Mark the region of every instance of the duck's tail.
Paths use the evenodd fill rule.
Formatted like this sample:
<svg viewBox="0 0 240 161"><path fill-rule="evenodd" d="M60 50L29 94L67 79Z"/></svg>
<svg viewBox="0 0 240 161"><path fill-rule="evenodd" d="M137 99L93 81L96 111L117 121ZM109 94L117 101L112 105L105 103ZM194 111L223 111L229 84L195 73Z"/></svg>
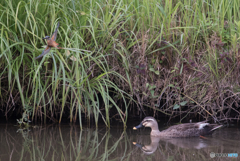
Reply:
<svg viewBox="0 0 240 161"><path fill-rule="evenodd" d="M224 125L214 125L212 129L211 128L210 132L215 130L223 126Z"/></svg>

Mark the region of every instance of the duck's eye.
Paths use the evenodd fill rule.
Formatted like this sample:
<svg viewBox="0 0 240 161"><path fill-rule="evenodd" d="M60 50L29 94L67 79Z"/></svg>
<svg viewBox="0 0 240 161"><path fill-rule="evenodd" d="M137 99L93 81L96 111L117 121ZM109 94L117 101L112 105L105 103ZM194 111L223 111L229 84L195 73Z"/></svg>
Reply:
<svg viewBox="0 0 240 161"><path fill-rule="evenodd" d="M145 120L144 123L147 122L145 123L150 122L151 122L151 120Z"/></svg>

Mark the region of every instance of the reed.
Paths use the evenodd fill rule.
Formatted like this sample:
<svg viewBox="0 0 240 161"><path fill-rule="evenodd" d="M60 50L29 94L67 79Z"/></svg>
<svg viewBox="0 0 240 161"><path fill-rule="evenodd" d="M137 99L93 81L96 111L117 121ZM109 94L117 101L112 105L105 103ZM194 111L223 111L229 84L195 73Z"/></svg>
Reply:
<svg viewBox="0 0 240 161"><path fill-rule="evenodd" d="M30 120L41 121L51 120L61 122L63 115L69 116L70 122L78 121L82 124L82 113L89 119L93 116L96 126L100 117L109 127L111 116L117 115L125 125L128 117L128 111L155 115L159 111L173 117L178 116L184 118L191 115L195 117L196 113L201 117L212 117L220 119L231 119L233 114L235 119L240 117L238 104L239 96L238 62L239 34L240 29L239 8L240 2L233 0L198 0L194 1L190 0L143 1L116 0L106 1L86 0L72 1L34 0L4 0L0 6L0 28L1 39L0 54L1 68L0 91L1 109L6 117L10 117L12 111L16 110L23 115L19 122ZM42 39L45 35L50 35L55 29L57 22L60 22L57 42L65 49L58 50L54 49L39 61L33 59L42 52L45 43ZM133 98L139 107L129 107L127 102Z"/></svg>

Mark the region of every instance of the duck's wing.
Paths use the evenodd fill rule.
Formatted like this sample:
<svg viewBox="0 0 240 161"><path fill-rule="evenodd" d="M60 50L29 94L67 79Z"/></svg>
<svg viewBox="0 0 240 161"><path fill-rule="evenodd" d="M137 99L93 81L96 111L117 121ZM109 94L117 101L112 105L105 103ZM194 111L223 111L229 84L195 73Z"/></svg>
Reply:
<svg viewBox="0 0 240 161"><path fill-rule="evenodd" d="M210 124L206 122L199 122L197 123L188 123L176 125L172 126L165 130L161 131L162 135L164 135L172 137L185 137L205 135L211 134L213 131L221 127L222 127L222 125L212 124Z"/></svg>
<svg viewBox="0 0 240 161"><path fill-rule="evenodd" d="M199 125L195 123L186 123L182 124L174 125L165 130L161 131L162 132L169 132L169 133L177 131L179 132L186 131L190 129L198 129L199 127Z"/></svg>
<svg viewBox="0 0 240 161"><path fill-rule="evenodd" d="M58 24L55 30L55 31L52 36L51 39L55 41L57 37L58 28L59 26L59 21Z"/></svg>
<svg viewBox="0 0 240 161"><path fill-rule="evenodd" d="M215 130L221 127L222 127L222 125L214 124L210 124L206 122L200 122L196 123L188 123L176 125L172 126L165 130L163 131L168 132L180 131L182 132L190 130L196 131L194 130L200 131L204 130L202 131L210 132Z"/></svg>
<svg viewBox="0 0 240 161"><path fill-rule="evenodd" d="M36 59L37 59L43 56L48 53L51 49L51 47L47 46L43 52L41 53L42 54L35 58Z"/></svg>

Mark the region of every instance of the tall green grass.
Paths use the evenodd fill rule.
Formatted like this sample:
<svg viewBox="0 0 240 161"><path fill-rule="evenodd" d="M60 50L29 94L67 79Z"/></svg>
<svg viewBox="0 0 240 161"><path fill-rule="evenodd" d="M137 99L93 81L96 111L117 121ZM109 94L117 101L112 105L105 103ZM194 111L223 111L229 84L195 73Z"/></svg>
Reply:
<svg viewBox="0 0 240 161"><path fill-rule="evenodd" d="M148 113L148 109L143 109L146 105L151 106L154 112L159 111L169 115L182 114L181 106L195 106L198 108L183 110L185 114L198 112L203 116L209 115L204 111L210 111L214 117L225 112L217 108L231 108L228 102L226 106L225 96L230 97L231 93L239 89L239 82L234 82L237 78L239 35L240 28L239 9L240 2L233 0L198 0L194 1L190 0L143 1L115 0L108 1L66 0L57 1L51 0L4 0L0 7L1 51L0 55L1 67L0 91L1 107L5 112L6 118L9 113L17 108L23 115L21 122L30 119L40 120L46 122L46 119L61 121L64 114L68 115L71 122L79 119L81 125L82 112L89 118L94 115L96 126L99 118L103 119L107 126L110 126L110 117L115 115L114 110L122 121L126 123L129 111L135 111L135 106L129 109L125 98L135 97L139 106L136 111ZM45 57L38 61L33 59L42 52L45 42L41 39L46 35L51 36L56 27L57 22L60 22L57 42L65 49L59 50L53 49ZM222 59L231 59L231 63L222 64ZM122 107L116 103L120 100L124 101ZM230 102L240 98L233 93L234 98ZM229 55L220 57L224 52ZM217 103L218 107L212 108ZM232 92L227 91L230 87Z"/></svg>
<svg viewBox="0 0 240 161"><path fill-rule="evenodd" d="M90 16L89 18L83 18L86 22L81 23L81 14L77 14L77 11L71 10L72 6L66 1L60 3L53 1L47 1L39 3L38 1L5 1L1 8L1 23L2 27L1 32L1 66L3 70L1 73L2 79L1 80L2 88L5 94L2 93L2 100L10 99L13 104L7 106L7 111L21 101L21 105L24 116L20 123L29 119L36 119L41 118L42 121L46 122L46 118L52 119L59 118L60 123L64 112L68 111L71 121L75 122L78 116L81 125L81 114L84 113L90 118L90 114L94 116L96 124L97 125L99 117L103 119L107 126L110 126L109 114L111 105L115 107L121 120L125 124L127 116L127 105L125 101L125 111L119 108L110 92L116 92L122 100L126 100L123 96L127 94L118 87L109 77L115 77L123 80L126 84L128 81L112 69L109 65L108 60L111 55L110 51L105 50L95 33L99 32L95 23L98 23L97 17ZM33 58L39 55L44 48L39 47L44 43L41 38L45 35L50 35L55 29L55 24L60 21L60 26L57 41L66 49L57 51L53 49L48 55L39 61L35 61ZM108 32L103 32L103 36L109 39ZM105 110L101 110L102 106Z"/></svg>

